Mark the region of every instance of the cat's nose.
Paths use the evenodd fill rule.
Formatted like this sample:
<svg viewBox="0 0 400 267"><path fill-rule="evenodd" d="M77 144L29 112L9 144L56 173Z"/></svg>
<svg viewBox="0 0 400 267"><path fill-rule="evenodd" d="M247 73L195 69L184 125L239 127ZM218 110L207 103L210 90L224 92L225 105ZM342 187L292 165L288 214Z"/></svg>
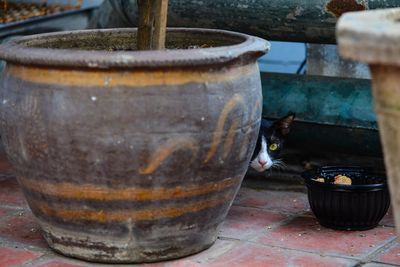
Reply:
<svg viewBox="0 0 400 267"><path fill-rule="evenodd" d="M263 160L258 160L258 161L261 166L265 166L263 165L267 164L267 161Z"/></svg>

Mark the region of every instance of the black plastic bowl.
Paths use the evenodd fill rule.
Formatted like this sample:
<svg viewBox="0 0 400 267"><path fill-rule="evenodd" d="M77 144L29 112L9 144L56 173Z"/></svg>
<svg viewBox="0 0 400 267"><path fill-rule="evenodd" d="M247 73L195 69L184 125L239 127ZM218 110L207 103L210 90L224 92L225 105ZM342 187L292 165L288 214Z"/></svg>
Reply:
<svg viewBox="0 0 400 267"><path fill-rule="evenodd" d="M326 227L343 230L367 230L376 227L380 221L385 216L390 204L390 198L385 174L375 172L368 168L354 167L326 166L302 173L304 179L308 189L308 198L311 209L315 215L320 224ZM334 177L339 174L349 176L352 180L352 185L343 185L333 184ZM313 180L319 177L325 177L325 183Z"/></svg>

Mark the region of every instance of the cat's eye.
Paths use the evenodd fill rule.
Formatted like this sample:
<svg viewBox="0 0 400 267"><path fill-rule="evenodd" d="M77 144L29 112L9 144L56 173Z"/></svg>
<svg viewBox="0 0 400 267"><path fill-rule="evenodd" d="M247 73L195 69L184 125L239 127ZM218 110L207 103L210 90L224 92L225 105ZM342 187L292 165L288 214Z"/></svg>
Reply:
<svg viewBox="0 0 400 267"><path fill-rule="evenodd" d="M270 145L269 144L269 149L272 151L274 151L278 149L278 144L274 143Z"/></svg>

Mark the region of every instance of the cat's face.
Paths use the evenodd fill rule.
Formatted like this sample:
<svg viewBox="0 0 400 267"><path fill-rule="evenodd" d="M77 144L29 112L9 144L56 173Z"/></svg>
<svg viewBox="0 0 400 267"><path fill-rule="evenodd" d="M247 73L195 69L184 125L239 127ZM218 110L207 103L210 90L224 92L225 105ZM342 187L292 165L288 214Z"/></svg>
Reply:
<svg viewBox="0 0 400 267"><path fill-rule="evenodd" d="M272 123L271 123L264 119L262 121L255 150L251 159L250 166L258 172L262 172L272 167L281 163L279 157L283 148L284 139L289 132L290 128L295 116L294 114L288 114L288 115Z"/></svg>

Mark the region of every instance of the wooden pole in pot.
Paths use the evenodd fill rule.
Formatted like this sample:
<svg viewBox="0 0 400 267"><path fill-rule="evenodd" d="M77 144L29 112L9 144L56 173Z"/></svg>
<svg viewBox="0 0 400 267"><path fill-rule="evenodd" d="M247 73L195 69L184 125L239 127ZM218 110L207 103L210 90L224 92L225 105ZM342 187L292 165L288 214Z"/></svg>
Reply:
<svg viewBox="0 0 400 267"><path fill-rule="evenodd" d="M168 0L137 0L138 7L139 13L138 32L137 37L137 50L156 50L165 48L165 42L166 30L167 18Z"/></svg>

